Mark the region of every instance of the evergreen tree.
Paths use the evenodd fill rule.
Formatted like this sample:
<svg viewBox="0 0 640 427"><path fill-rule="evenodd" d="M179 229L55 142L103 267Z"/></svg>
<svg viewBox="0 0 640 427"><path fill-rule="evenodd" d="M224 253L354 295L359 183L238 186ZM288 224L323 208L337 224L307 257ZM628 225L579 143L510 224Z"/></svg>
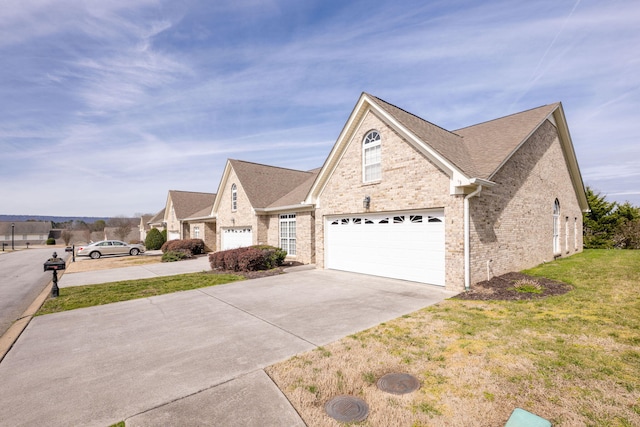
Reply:
<svg viewBox="0 0 640 427"><path fill-rule="evenodd" d="M612 248L614 245L614 234L617 223L617 216L614 211L617 205L615 202L607 202L605 196L595 192L587 185L586 194L588 200L590 211L583 214L584 238L584 248Z"/></svg>
<svg viewBox="0 0 640 427"><path fill-rule="evenodd" d="M160 249L165 242L165 238L164 238L162 233L156 228L152 228L147 234L145 241L145 246L147 250L156 250Z"/></svg>

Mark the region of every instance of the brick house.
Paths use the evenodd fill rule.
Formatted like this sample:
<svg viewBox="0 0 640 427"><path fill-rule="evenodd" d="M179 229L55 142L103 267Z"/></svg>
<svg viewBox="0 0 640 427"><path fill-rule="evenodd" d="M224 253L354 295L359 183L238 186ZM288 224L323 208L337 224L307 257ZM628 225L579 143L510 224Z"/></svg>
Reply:
<svg viewBox="0 0 640 427"><path fill-rule="evenodd" d="M147 222L151 228L155 228L167 231L167 240L194 238L200 238L204 240L206 235L210 236L207 240L211 241L212 237L215 232L213 220L207 218L217 194L209 193L171 190L168 193L165 207ZM215 250L215 246L210 246L206 247L211 251Z"/></svg>
<svg viewBox="0 0 640 427"><path fill-rule="evenodd" d="M301 203L305 198L319 170L303 171L283 168L230 159L226 164L218 189L217 195L209 216L200 220L215 221L215 247L224 250L257 244L267 244L284 248L291 258L303 263L315 263L314 240L315 217L313 205ZM189 221L199 220L190 218Z"/></svg>
<svg viewBox="0 0 640 427"><path fill-rule="evenodd" d="M548 105L454 131L448 131L369 94L363 92L321 169L310 171L292 170L236 160L228 160L211 210L183 218L184 224L209 223L208 246L223 249L256 244L268 244L285 248L292 259L305 263L315 263L318 268L329 268L396 278L442 286L457 292L491 276L522 269L582 251L582 212L588 209L584 187L561 103Z"/></svg>
<svg viewBox="0 0 640 427"><path fill-rule="evenodd" d="M304 202L315 206L316 265L321 268L334 268L441 285L451 290L461 290L488 277L522 269L582 251L582 212L588 209L584 187L561 103L553 104L450 132L366 93L360 98Z"/></svg>

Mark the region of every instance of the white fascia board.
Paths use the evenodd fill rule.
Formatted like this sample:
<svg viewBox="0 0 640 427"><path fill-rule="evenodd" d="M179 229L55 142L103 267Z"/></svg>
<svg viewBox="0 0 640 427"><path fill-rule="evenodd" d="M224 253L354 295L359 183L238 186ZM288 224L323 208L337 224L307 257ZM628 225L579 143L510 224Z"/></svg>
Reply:
<svg viewBox="0 0 640 427"><path fill-rule="evenodd" d="M589 212L589 206L585 191L584 183L582 177L574 147L564 112L561 102L558 107L552 112L555 124L560 137L561 146L563 150L576 195L580 206L583 212Z"/></svg>
<svg viewBox="0 0 640 427"><path fill-rule="evenodd" d="M412 133L392 116L381 108L367 94L363 93L342 130L318 177L309 192L304 204L314 204L319 207L318 199L338 163L346 151L346 147L351 141L351 137L359 128L362 119L369 111L373 111L391 127L408 141L419 151L428 158L450 177L450 194L458 194L457 187L469 185L471 180L464 173ZM355 126L356 121L360 122Z"/></svg>
<svg viewBox="0 0 640 427"><path fill-rule="evenodd" d="M231 166L228 158L223 172L223 174L220 180L219 185L214 202L211 213L211 217L216 217L219 206L221 202L222 197L217 197L222 195L221 190L226 183L230 174Z"/></svg>
<svg viewBox="0 0 640 427"><path fill-rule="evenodd" d="M293 205L278 207L264 208L257 208L253 211L258 215L263 214L271 214L281 212L292 212L307 211L312 210L316 207L312 204L299 204Z"/></svg>
<svg viewBox="0 0 640 427"><path fill-rule="evenodd" d="M363 93L350 115L338 137L321 170L308 193L307 197L303 203L310 205L316 204L318 197L322 192L334 170L336 165L342 157L344 150L345 141L356 131L352 129L354 122L358 120L364 115L363 107L367 96Z"/></svg>
<svg viewBox="0 0 640 427"><path fill-rule="evenodd" d="M392 116L373 103L369 103L375 108L376 113L380 114L384 119L394 130L400 134L408 141L419 151L445 173L450 177L450 195L460 194L458 188L470 185L470 178L458 168L410 131Z"/></svg>
<svg viewBox="0 0 640 427"><path fill-rule="evenodd" d="M181 221L188 222L198 221L203 222L213 222L217 220L217 216L205 216L201 217L197 217L185 218Z"/></svg>

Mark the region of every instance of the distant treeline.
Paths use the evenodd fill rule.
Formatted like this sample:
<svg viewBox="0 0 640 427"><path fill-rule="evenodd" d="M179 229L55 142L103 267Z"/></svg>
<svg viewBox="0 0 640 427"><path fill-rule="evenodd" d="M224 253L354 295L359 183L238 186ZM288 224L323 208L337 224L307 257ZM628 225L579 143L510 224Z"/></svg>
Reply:
<svg viewBox="0 0 640 427"><path fill-rule="evenodd" d="M38 221L51 221L57 229L56 224L71 223L75 221L90 224L100 221L108 222L109 217L83 217L79 216L75 217L59 216L49 216L27 215L0 215L0 222L15 222Z"/></svg>

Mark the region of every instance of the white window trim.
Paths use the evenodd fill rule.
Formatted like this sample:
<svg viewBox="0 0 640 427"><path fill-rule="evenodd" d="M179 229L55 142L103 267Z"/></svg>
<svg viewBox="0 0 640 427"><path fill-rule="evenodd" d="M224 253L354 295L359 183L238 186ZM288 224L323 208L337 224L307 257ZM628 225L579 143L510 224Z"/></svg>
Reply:
<svg viewBox="0 0 640 427"><path fill-rule="evenodd" d="M554 203L553 214L553 249L554 255L561 255L560 238L560 204L557 198Z"/></svg>
<svg viewBox="0 0 640 427"><path fill-rule="evenodd" d="M365 136L362 143L362 175L363 183L372 183L381 181L382 170L381 165L382 161L381 144L381 138L380 133L376 130L370 130ZM379 157L377 162L367 163L367 152L374 149L378 149L379 153ZM367 179L367 169L377 165L379 169L379 175L372 179Z"/></svg>
<svg viewBox="0 0 640 427"><path fill-rule="evenodd" d="M295 257L297 254L297 237L296 239L297 229L296 214L281 214L279 218L279 237L280 247L287 252L287 256Z"/></svg>
<svg viewBox="0 0 640 427"><path fill-rule="evenodd" d="M565 218L565 252L568 253L569 253L569 218L567 215Z"/></svg>
<svg viewBox="0 0 640 427"><path fill-rule="evenodd" d="M233 183L231 187L231 211L233 212L237 211L237 187L235 183Z"/></svg>

